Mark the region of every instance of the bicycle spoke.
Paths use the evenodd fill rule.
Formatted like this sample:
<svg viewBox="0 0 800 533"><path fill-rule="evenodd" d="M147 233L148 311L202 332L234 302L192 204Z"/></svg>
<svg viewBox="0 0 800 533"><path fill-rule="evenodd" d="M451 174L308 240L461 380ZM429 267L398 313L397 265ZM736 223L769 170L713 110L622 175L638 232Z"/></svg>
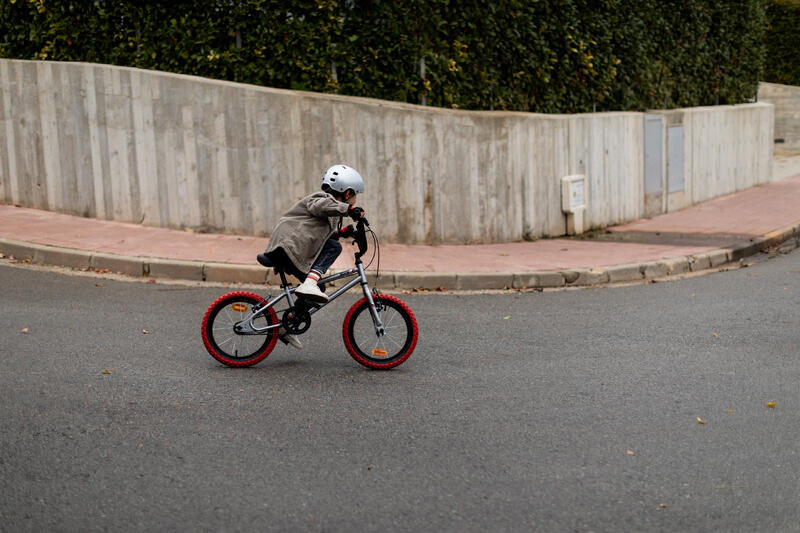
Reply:
<svg viewBox="0 0 800 533"><path fill-rule="evenodd" d="M389 341L395 346L399 349L401 349L402 348L404 343L396 341L393 337L387 336L385 336L381 338L385 341L383 342Z"/></svg>
<svg viewBox="0 0 800 533"><path fill-rule="evenodd" d="M230 349L234 357L241 357L247 355L251 352L256 350L262 343L261 339L257 337L250 339L232 332L233 325L244 319L245 312L233 311L232 306L224 308L224 314L228 323L217 325L212 328L213 334L220 348L226 347ZM217 334L220 332L227 332L230 334L222 336ZM220 315L220 322L226 321ZM241 353L239 352L249 352L247 354ZM266 319L263 320L266 324Z"/></svg>
<svg viewBox="0 0 800 533"><path fill-rule="evenodd" d="M388 314L384 311L384 318L382 318L382 322L384 323L385 328L389 326L394 319L399 313L395 312L392 314L388 320L385 320L385 316Z"/></svg>
<svg viewBox="0 0 800 533"><path fill-rule="evenodd" d="M235 340L235 336L231 336L226 338L221 342L217 342L218 345L222 346L233 340L234 342Z"/></svg>

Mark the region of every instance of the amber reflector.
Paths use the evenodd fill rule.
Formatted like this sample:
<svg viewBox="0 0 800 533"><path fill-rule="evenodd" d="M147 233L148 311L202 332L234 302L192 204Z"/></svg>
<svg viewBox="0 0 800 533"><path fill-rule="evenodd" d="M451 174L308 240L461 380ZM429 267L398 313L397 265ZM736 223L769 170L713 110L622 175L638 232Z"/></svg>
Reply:
<svg viewBox="0 0 800 533"><path fill-rule="evenodd" d="M378 348L374 348L373 350L372 348L372 354L378 356L384 356L384 357L388 355L388 353L386 350Z"/></svg>
<svg viewBox="0 0 800 533"><path fill-rule="evenodd" d="M245 312L247 311L247 307L246 305L237 303L232 305L232 309L235 311L240 312Z"/></svg>

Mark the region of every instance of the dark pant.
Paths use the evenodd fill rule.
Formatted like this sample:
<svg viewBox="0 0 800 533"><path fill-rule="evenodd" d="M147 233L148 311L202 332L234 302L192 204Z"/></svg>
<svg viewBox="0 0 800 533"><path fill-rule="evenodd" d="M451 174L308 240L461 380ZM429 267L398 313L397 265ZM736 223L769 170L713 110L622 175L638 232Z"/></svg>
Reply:
<svg viewBox="0 0 800 533"><path fill-rule="evenodd" d="M312 266L312 270L316 270L322 274L326 272L335 261L341 253L342 249L342 245L338 240L332 239L328 239L324 245L319 255Z"/></svg>
<svg viewBox="0 0 800 533"><path fill-rule="evenodd" d="M324 245L321 252L312 266L312 269L324 274L340 254L342 250L342 246L336 239L328 239ZM308 273L300 271L291 261L283 249L284 248L277 248L268 255L275 265L279 265L286 273L294 276L301 281L304 281ZM324 284L320 285L321 290L325 290Z"/></svg>

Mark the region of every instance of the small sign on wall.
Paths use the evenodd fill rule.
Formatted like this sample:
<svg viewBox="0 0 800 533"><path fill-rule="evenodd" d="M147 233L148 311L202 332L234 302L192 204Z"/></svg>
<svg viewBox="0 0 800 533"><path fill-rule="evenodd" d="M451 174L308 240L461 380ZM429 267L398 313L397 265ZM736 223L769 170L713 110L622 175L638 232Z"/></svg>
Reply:
<svg viewBox="0 0 800 533"><path fill-rule="evenodd" d="M586 206L586 198L585 175L571 175L562 177L562 211L566 214L567 230L567 234L571 235L583 233L584 229L584 213Z"/></svg>
<svg viewBox="0 0 800 533"><path fill-rule="evenodd" d="M562 210L566 213L575 213L575 210L586 208L585 195L585 175L570 175L562 178Z"/></svg>

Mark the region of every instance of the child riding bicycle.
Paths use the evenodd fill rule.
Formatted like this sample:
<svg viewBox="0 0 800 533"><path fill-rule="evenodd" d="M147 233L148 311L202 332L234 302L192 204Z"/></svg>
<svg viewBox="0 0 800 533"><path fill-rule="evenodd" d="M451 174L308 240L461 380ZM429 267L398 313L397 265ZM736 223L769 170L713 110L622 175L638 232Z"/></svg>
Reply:
<svg viewBox="0 0 800 533"><path fill-rule="evenodd" d="M363 297L357 300L346 313L342 325L342 338L347 352L360 364L372 369L387 370L398 366L407 360L417 345L419 330L415 316L406 303L391 294L379 293L376 286L370 287L366 272L374 259L380 257L378 237L370 228L362 209L355 206L357 194L364 191L363 179L355 170L343 164L329 168L323 178L323 191L312 194L296 203L279 221L273 233L267 252L257 256L258 263L268 268L275 268L281 279L281 292L276 296L263 297L256 293L238 290L221 295L208 307L202 321L201 332L204 346L215 360L230 367L250 367L265 359L273 350L279 338L298 349L303 347L294 336L302 334L309 329L314 314L351 289L360 286ZM354 253L354 267L320 278L340 253L341 247L335 238L343 235L354 237L359 250ZM369 248L367 232L373 237L374 254L365 268L362 258ZM349 280L327 296L321 283L331 283L340 280ZM300 286L293 287L287 282L286 273L294 275L303 281ZM344 214L358 221L355 226L341 227Z"/></svg>
<svg viewBox="0 0 800 533"><path fill-rule="evenodd" d="M364 191L363 179L355 169L345 165L334 165L327 170L322 179L321 191L310 194L293 205L279 220L272 232L265 254L286 271L303 282L296 290L296 294L310 301L323 303L328 301L328 295L316 283L335 261L342 251L342 246L338 241L339 237L351 237L354 232L352 225L342 227L343 215L357 220L363 216L364 210L355 206L358 194ZM281 330L278 335L282 341L302 350L302 345L296 337Z"/></svg>

